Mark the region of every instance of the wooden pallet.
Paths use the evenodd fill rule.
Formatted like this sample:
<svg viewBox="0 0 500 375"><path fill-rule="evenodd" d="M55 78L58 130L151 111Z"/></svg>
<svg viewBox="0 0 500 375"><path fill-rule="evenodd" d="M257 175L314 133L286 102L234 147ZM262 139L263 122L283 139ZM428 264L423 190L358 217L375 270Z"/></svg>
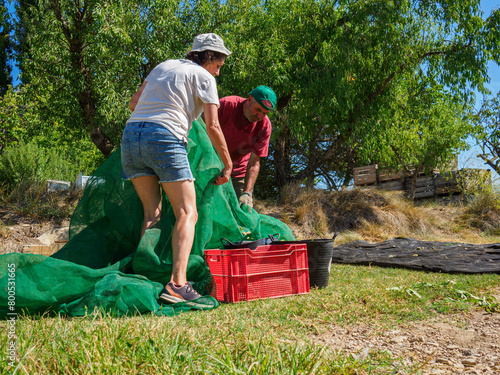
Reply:
<svg viewBox="0 0 500 375"><path fill-rule="evenodd" d="M377 173L378 165L374 164L369 166L354 168L353 172L354 178L354 182L356 186L361 186L374 184L378 182L377 177Z"/></svg>
<svg viewBox="0 0 500 375"><path fill-rule="evenodd" d="M394 191L400 190L404 190L404 179L401 178L396 180L380 182L378 185L379 190L380 189Z"/></svg>
<svg viewBox="0 0 500 375"><path fill-rule="evenodd" d="M484 179L491 179L491 174L489 170L465 169L446 172L441 174L435 169L431 175L420 174L415 183L414 198L425 198L462 193L462 186L469 179L475 179L479 176ZM354 168L354 182L355 186L361 186L365 188L372 188L388 190L398 190L405 191L409 194L412 191L413 179L405 176L403 171L396 172L387 170L382 170L376 165ZM410 171L414 172L414 168Z"/></svg>
<svg viewBox="0 0 500 375"><path fill-rule="evenodd" d="M414 198L420 198L431 197L435 195L434 176L423 176L417 178L415 184ZM413 180L408 178L406 188L409 194L411 192L413 185Z"/></svg>
<svg viewBox="0 0 500 375"><path fill-rule="evenodd" d="M378 177L380 182L387 181L395 180L404 178L404 173L405 172L401 171L396 172L388 170L379 170L378 173Z"/></svg>
<svg viewBox="0 0 500 375"><path fill-rule="evenodd" d="M408 174L412 174L415 173L415 168L410 168L408 172L402 171L383 170L379 168L378 164L374 164L369 166L359 167L353 169L354 182L355 186L364 186L374 184L382 184L383 182L397 180L406 178ZM424 175L424 173L419 173L420 177ZM435 170L434 173L438 173Z"/></svg>

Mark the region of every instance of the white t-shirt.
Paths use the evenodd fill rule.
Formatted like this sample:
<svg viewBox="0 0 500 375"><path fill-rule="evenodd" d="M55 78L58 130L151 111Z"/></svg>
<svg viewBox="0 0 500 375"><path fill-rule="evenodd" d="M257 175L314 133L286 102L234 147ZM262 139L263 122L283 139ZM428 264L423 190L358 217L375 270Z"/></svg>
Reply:
<svg viewBox="0 0 500 375"><path fill-rule="evenodd" d="M153 122L164 126L178 138L187 142L188 134L192 124L202 113L204 103L215 104L219 107L219 100L215 78L205 69L191 60L168 60L156 66L146 78L147 84L141 95L133 112L127 122Z"/></svg>

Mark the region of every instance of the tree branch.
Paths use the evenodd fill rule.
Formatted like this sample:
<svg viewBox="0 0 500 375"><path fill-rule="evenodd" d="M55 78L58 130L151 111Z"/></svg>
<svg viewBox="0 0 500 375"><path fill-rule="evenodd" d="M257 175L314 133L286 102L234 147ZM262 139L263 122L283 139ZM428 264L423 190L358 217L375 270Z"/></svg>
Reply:
<svg viewBox="0 0 500 375"><path fill-rule="evenodd" d="M485 155L484 154L480 154L476 156L480 158L494 170L498 173L500 173L500 159L496 158L489 158ZM499 159L496 161L495 163L495 159Z"/></svg>

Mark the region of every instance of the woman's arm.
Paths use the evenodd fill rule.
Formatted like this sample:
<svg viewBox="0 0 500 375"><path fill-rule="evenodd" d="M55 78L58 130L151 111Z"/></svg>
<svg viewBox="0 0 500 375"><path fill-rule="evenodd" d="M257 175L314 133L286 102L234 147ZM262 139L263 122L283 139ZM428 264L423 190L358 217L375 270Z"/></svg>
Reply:
<svg viewBox="0 0 500 375"><path fill-rule="evenodd" d="M216 179L215 183L218 185L228 182L231 175L233 165L230 156L224 136L218 120L217 104L204 103L204 116L203 116L206 126L208 135L212 143L219 155L224 165L221 175Z"/></svg>
<svg viewBox="0 0 500 375"><path fill-rule="evenodd" d="M146 82L145 80L137 92L134 94L133 95L129 104L131 111L134 111L138 101L143 91L147 84L147 80Z"/></svg>

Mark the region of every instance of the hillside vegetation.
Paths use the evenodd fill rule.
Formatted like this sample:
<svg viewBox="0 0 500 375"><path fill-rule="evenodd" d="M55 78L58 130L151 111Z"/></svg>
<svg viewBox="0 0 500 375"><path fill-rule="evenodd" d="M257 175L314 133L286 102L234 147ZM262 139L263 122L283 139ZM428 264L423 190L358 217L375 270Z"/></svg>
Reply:
<svg viewBox="0 0 500 375"><path fill-rule="evenodd" d="M500 242L500 194L496 188L484 189L473 194L446 197L439 200L410 201L400 192L392 192L369 189L356 189L331 192L292 185L285 188L280 199L276 201L266 200L255 200L255 208L257 212L278 218L289 226L297 239L331 238L337 232L336 245L360 239L372 242L379 242L396 237L410 237L421 240L472 243L479 244ZM19 246L30 243L30 236L34 239L42 233L56 227L69 225L69 220L76 205L81 197L81 192L72 191L48 193L41 187L34 189L23 189L10 195L0 197L0 241L4 247L9 239L16 235ZM17 227L27 225L31 228L30 233L20 233Z"/></svg>
<svg viewBox="0 0 500 375"><path fill-rule="evenodd" d="M335 244L339 244L361 239L373 242L378 242L395 237L411 237L416 239L434 241L449 241L482 244L500 241L500 198L498 192L492 188L466 195L446 197L438 200L412 201L406 198L402 192L392 192L367 189L358 189L330 192L314 189L308 189L295 186L288 186L279 202L257 201L256 211L277 217L291 227L297 239L329 238L338 233Z"/></svg>

